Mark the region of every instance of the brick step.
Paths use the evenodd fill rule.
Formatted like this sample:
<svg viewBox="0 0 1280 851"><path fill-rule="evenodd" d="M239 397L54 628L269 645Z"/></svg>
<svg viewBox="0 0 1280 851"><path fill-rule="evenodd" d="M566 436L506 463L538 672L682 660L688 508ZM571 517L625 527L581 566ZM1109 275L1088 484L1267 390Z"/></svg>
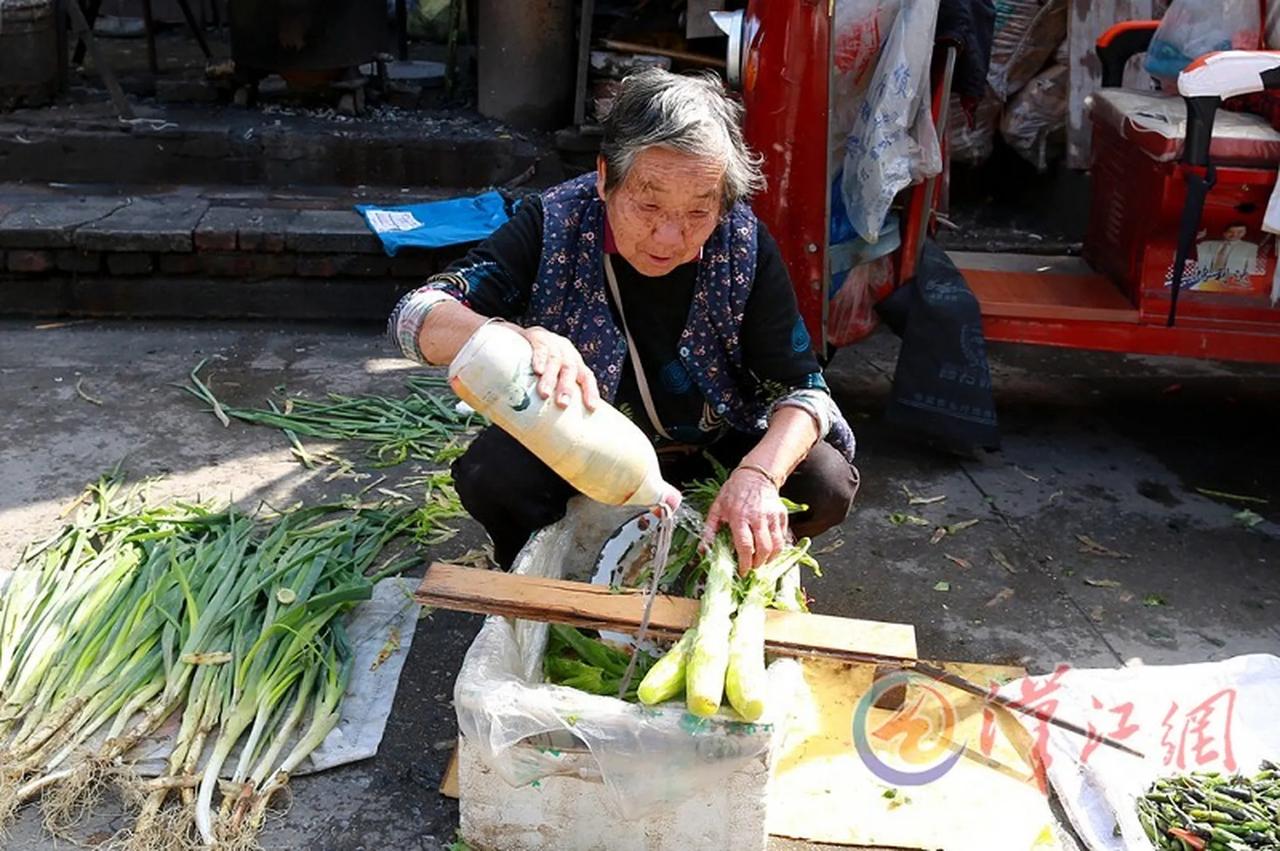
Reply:
<svg viewBox="0 0 1280 851"><path fill-rule="evenodd" d="M403 249L391 258L351 205L356 202L405 203L434 199L428 194L393 196L335 191L326 194L266 193L199 187L89 194L71 187L38 188L0 184L0 314L205 317L218 318L263 316L316 319L383 319L399 294L437 272L466 250L466 245L437 249Z"/></svg>
<svg viewBox="0 0 1280 851"><path fill-rule="evenodd" d="M211 105L137 105L138 119L123 123L105 102L0 113L0 179L40 182L128 183L157 185L191 183L264 187L367 186L453 189L504 184L527 173L549 150L545 144L471 113L457 111L438 115L389 107L367 117L343 119Z"/></svg>

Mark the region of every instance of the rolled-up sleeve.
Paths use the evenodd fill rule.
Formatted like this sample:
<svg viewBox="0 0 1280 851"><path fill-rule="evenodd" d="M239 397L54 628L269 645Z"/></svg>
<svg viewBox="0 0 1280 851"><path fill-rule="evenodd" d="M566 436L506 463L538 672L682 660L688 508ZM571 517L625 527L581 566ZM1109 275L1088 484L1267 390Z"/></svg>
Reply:
<svg viewBox="0 0 1280 851"><path fill-rule="evenodd" d="M543 224L541 201L536 197L523 202L510 220L445 271L429 278L425 284L402 297L389 317L387 331L389 340L407 359L426 364L419 345L420 333L427 316L434 307L445 301L457 301L481 315L516 321L525 313L540 260Z"/></svg>

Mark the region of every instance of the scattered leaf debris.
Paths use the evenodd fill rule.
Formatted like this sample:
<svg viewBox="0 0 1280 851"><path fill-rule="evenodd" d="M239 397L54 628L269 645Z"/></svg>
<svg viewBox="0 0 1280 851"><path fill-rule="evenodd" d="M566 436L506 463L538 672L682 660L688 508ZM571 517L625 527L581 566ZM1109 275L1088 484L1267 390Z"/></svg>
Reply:
<svg viewBox="0 0 1280 851"><path fill-rule="evenodd" d="M1014 596L1014 589L1008 587L1004 587L985 603L985 607L994 607L1008 600Z"/></svg>
<svg viewBox="0 0 1280 851"><path fill-rule="evenodd" d="M1110 548L1103 545L1088 535L1084 534L1077 534L1076 538L1081 545L1079 551L1083 553L1104 557L1119 559L1128 559L1132 557L1131 554L1121 552Z"/></svg>
<svg viewBox="0 0 1280 851"><path fill-rule="evenodd" d="M1105 579L1085 578L1083 581L1085 585L1103 588L1118 588L1122 587L1121 583L1115 580L1109 579Z"/></svg>
<svg viewBox="0 0 1280 851"><path fill-rule="evenodd" d="M1021 571L1014 566L1000 549L991 546L989 551L993 559L1005 570L1011 574L1019 574Z"/></svg>
<svg viewBox="0 0 1280 851"><path fill-rule="evenodd" d="M1196 487L1195 490L1202 495L1235 501L1259 504L1268 504L1269 500L1265 498L1228 492L1202 487Z"/></svg>

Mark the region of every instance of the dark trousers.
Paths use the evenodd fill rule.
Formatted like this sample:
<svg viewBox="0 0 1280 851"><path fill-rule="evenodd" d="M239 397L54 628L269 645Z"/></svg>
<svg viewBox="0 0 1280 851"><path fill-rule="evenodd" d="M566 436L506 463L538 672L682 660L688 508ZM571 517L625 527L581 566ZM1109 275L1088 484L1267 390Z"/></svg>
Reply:
<svg viewBox="0 0 1280 851"><path fill-rule="evenodd" d="M466 510L483 525L493 541L495 560L507 570L532 533L562 518L575 489L499 427L488 427L481 433L452 467L457 492ZM818 443L784 483L781 493L790 500L809 506L807 511L792 516L789 523L796 537L813 537L845 520L858 488L858 475L835 448L823 441ZM664 453L659 456L665 480L679 487L712 474L712 467L701 452L689 454ZM731 469L758 443L758 437L732 431L705 449L720 463Z"/></svg>

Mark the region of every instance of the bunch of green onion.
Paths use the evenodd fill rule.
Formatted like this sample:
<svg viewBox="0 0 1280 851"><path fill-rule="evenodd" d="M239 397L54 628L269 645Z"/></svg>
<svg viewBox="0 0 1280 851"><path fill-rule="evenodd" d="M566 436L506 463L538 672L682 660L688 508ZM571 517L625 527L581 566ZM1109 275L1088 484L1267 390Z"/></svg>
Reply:
<svg viewBox="0 0 1280 851"><path fill-rule="evenodd" d="M110 782L122 785L137 804L136 820L120 844L132 849L203 846L248 847L261 828L271 799L337 724L354 663L342 616L370 595L376 582L405 568L412 557L387 557L397 539L422 533L426 522L414 507L326 505L293 510L262 521L236 511L191 504L149 506L140 490L106 477L89 488L75 519L52 537L29 548L0 590L0 831L23 805L39 798L49 830L65 835ZM137 748L175 715L181 718L164 775L147 781L132 776L129 766ZM442 515L439 487L431 517Z"/></svg>
<svg viewBox="0 0 1280 851"><path fill-rule="evenodd" d="M452 460L465 448L467 435L480 418L457 411L444 376L416 374L407 380L408 395L400 399L376 395L352 396L330 393L321 401L296 396L287 398L281 405L269 399L267 409L229 407L221 403L198 374L206 361L201 361L190 374L190 385L178 385L207 404L210 410L225 426L232 419L280 428L291 442L295 456L308 466L314 466L314 456L301 445L299 435L334 441L359 441L371 444L368 451L378 467L392 466L410 459L437 462Z"/></svg>

